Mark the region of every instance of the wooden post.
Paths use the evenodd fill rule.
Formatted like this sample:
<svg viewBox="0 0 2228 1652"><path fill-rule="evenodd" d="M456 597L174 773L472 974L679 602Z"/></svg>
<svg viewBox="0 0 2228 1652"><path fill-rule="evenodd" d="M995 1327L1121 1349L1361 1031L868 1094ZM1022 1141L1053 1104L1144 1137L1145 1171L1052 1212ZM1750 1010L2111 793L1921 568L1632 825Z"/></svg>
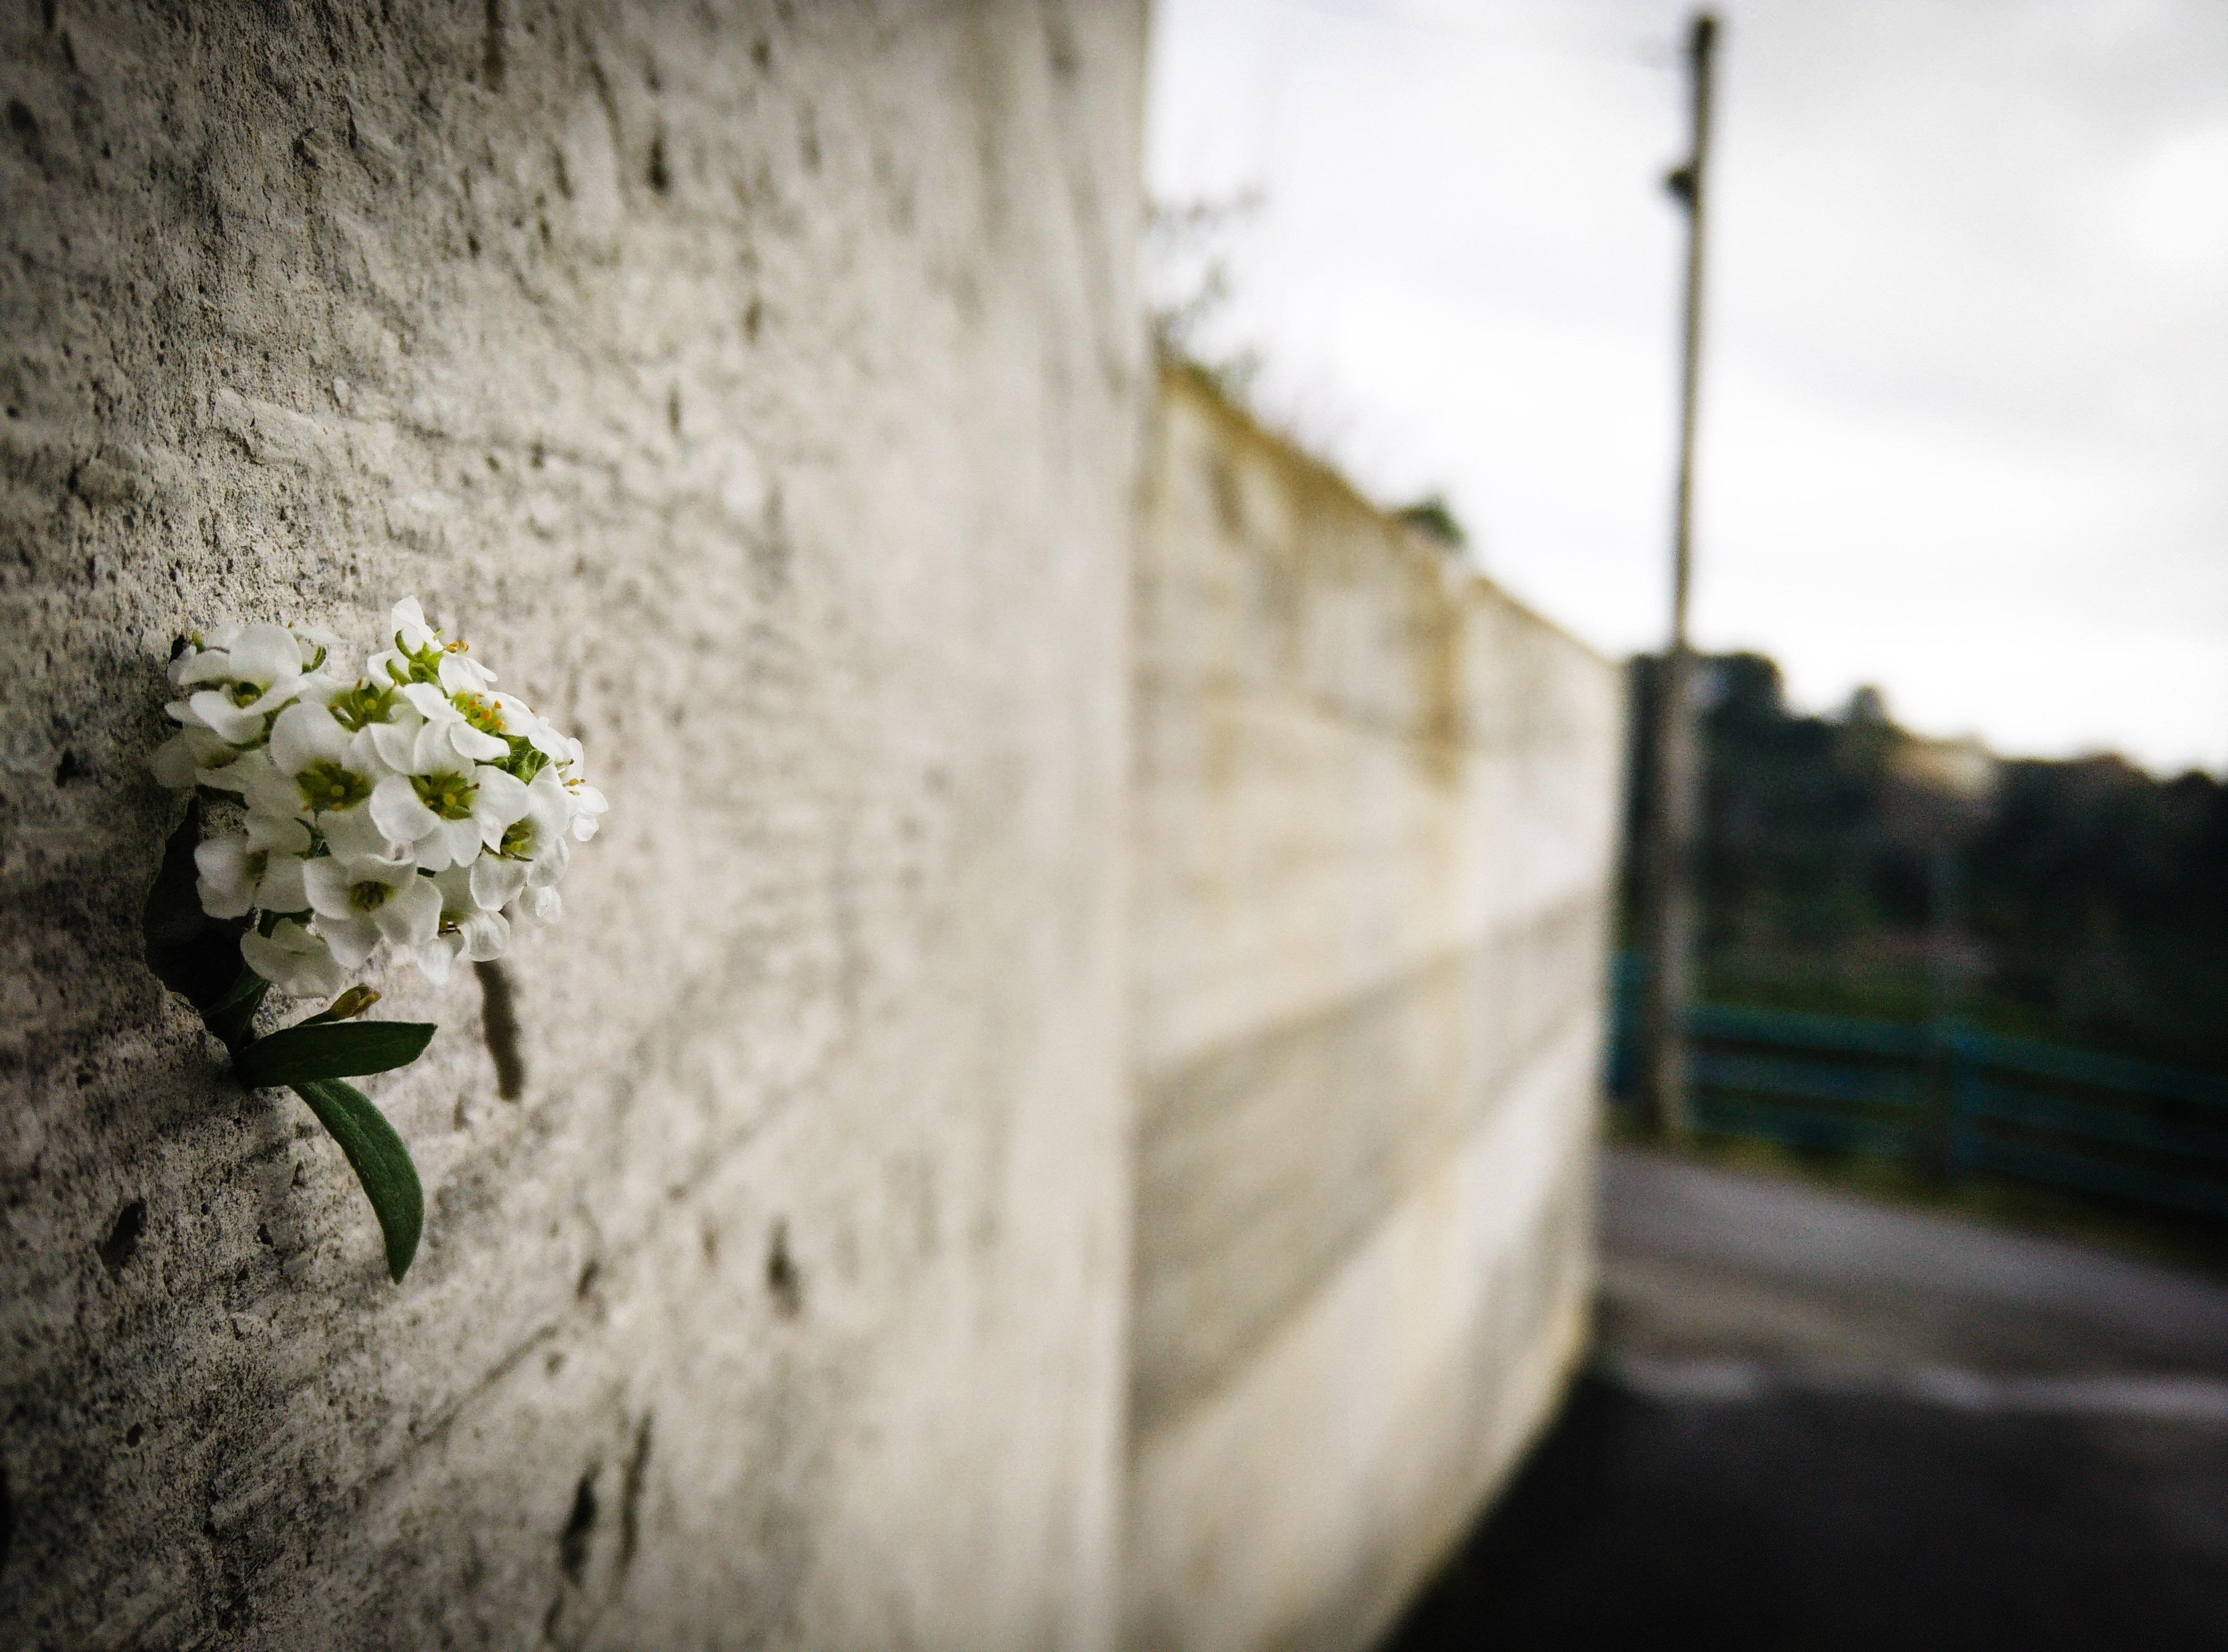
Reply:
<svg viewBox="0 0 2228 1652"><path fill-rule="evenodd" d="M1693 704L1693 663L1687 638L1692 562L1693 492L1713 73L1718 22L1706 12L1693 21L1688 49L1692 102L1692 149L1687 163L1670 175L1666 185L1687 210L1689 237L1685 298L1680 442L1676 487L1671 637L1652 696L1649 749L1652 795L1643 813L1641 872L1642 971L1636 1073L1642 1112L1661 1136L1675 1140L1690 1124L1683 1021L1691 990L1693 918L1693 867L1698 830L1700 764Z"/></svg>

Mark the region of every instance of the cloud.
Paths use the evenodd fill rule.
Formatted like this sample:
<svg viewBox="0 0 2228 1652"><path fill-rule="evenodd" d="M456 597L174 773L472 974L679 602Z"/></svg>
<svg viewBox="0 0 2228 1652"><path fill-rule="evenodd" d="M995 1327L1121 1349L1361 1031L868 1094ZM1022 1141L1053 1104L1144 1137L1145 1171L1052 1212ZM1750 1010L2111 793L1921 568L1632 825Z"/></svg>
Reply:
<svg viewBox="0 0 2228 1652"><path fill-rule="evenodd" d="M2228 756L2228 8L2204 0L1735 0L1727 14L1707 322L1698 627L1703 641L1759 646L1780 657L1798 692L1828 702L1872 680L1923 725L2044 752L2113 745L2163 768ZM1680 224L1657 185L1682 150L1681 8L1649 0L1542 0L1470 5L1394 0L1166 0L1158 12L1149 169L1163 195L1264 187L1268 202L1237 250L1232 330L1266 346L1262 390L1380 497L1444 488L1497 578L1591 641L1623 650L1656 640L1664 616Z"/></svg>

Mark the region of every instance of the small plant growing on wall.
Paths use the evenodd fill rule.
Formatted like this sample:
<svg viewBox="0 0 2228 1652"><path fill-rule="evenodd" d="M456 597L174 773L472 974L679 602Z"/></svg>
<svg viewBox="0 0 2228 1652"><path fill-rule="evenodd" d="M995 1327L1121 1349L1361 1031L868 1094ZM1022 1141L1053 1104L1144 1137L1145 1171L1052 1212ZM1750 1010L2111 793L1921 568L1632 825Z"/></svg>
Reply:
<svg viewBox="0 0 2228 1652"><path fill-rule="evenodd" d="M292 1089L342 1148L381 1223L390 1276L399 1284L415 1253L423 1222L422 1189L406 1147L378 1109L346 1079L404 1066L426 1048L435 1025L358 1020L380 995L351 978L384 949L445 983L459 958L490 962L503 954L516 924L555 922L572 842L592 838L607 804L586 778L582 746L496 684L496 676L427 622L414 596L394 605L385 648L355 676L338 669L336 639L305 626L225 624L183 640L170 663L169 716L182 727L152 759L158 781L194 795L147 904L148 961L165 984L185 997L226 1048L244 1085ZM295 1024L258 1034L257 1015L269 995L330 1002Z"/></svg>

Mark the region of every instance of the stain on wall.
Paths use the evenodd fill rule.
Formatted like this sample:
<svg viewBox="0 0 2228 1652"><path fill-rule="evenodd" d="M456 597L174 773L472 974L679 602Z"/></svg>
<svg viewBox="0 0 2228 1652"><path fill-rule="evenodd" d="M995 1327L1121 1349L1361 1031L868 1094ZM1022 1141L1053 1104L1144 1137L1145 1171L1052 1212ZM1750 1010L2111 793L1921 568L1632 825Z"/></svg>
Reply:
<svg viewBox="0 0 2228 1652"><path fill-rule="evenodd" d="M1138 1090L1131 1324L1126 1643L1136 1650L1366 1648L1464 1527L1551 1407L1579 1344L1591 1271L1589 1182L1622 714L1617 672L1234 410L1190 374L1168 372L1156 409L1135 577L1131 1047Z"/></svg>

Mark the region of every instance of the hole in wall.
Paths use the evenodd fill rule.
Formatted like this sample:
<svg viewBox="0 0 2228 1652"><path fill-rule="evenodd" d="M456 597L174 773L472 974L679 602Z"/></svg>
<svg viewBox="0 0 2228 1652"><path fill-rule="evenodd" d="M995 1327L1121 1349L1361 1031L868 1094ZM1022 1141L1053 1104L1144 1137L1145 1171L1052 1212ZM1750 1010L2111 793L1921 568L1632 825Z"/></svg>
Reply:
<svg viewBox="0 0 2228 1652"><path fill-rule="evenodd" d="M145 1430L142 1425L135 1423L127 1429L125 1437L125 1444L127 1449L137 1448L144 1438Z"/></svg>
<svg viewBox="0 0 2228 1652"><path fill-rule="evenodd" d="M6 123L10 133L35 161L42 158L42 146L40 124L30 108L20 99L10 99L7 103L5 112Z"/></svg>
<svg viewBox="0 0 2228 1652"><path fill-rule="evenodd" d="M637 1552L639 1540L639 1507L650 1453L653 1418L646 1413L639 1425L624 1475L621 1516L621 1534L618 1564L622 1572L630 1566Z"/></svg>
<svg viewBox="0 0 2228 1652"><path fill-rule="evenodd" d="M599 1276L600 1267L595 1260L592 1259L586 1263L578 1278L576 1285L576 1299L584 1301L587 1299Z"/></svg>
<svg viewBox="0 0 2228 1652"><path fill-rule="evenodd" d="M585 1572L598 1510L594 1488L596 1470L592 1466L579 1482L568 1518L558 1540L560 1566L567 1577L577 1584Z"/></svg>
<svg viewBox="0 0 2228 1652"><path fill-rule="evenodd" d="M802 1277L788 1250L786 1220L777 1220L772 1228L765 1272L767 1287L778 1312L785 1317L793 1317L801 1311L803 1301Z"/></svg>
<svg viewBox="0 0 2228 1652"><path fill-rule="evenodd" d="M134 1199L123 1207L118 1214L106 1238L96 1248L100 1261L112 1278L117 1277L137 1253L146 1221L147 1207L144 1199Z"/></svg>
<svg viewBox="0 0 2228 1652"><path fill-rule="evenodd" d="M150 889L142 915L146 964L163 983L199 1008L215 1004L240 974L238 938L245 920L211 920L202 912L195 886L199 874L194 854L202 836L198 799L189 801L181 823L166 842L162 864Z"/></svg>
<svg viewBox="0 0 2228 1652"><path fill-rule="evenodd" d="M652 137L648 157L647 181L653 191L662 195L669 192L671 185L671 176L668 163L663 133Z"/></svg>
<svg viewBox="0 0 2228 1652"><path fill-rule="evenodd" d="M57 787L64 786L87 772L73 750L65 748L61 754L54 773L54 783Z"/></svg>
<svg viewBox="0 0 2228 1652"><path fill-rule="evenodd" d="M503 0L485 0L482 78L488 91L499 92L503 89L506 69L504 33L505 22Z"/></svg>

